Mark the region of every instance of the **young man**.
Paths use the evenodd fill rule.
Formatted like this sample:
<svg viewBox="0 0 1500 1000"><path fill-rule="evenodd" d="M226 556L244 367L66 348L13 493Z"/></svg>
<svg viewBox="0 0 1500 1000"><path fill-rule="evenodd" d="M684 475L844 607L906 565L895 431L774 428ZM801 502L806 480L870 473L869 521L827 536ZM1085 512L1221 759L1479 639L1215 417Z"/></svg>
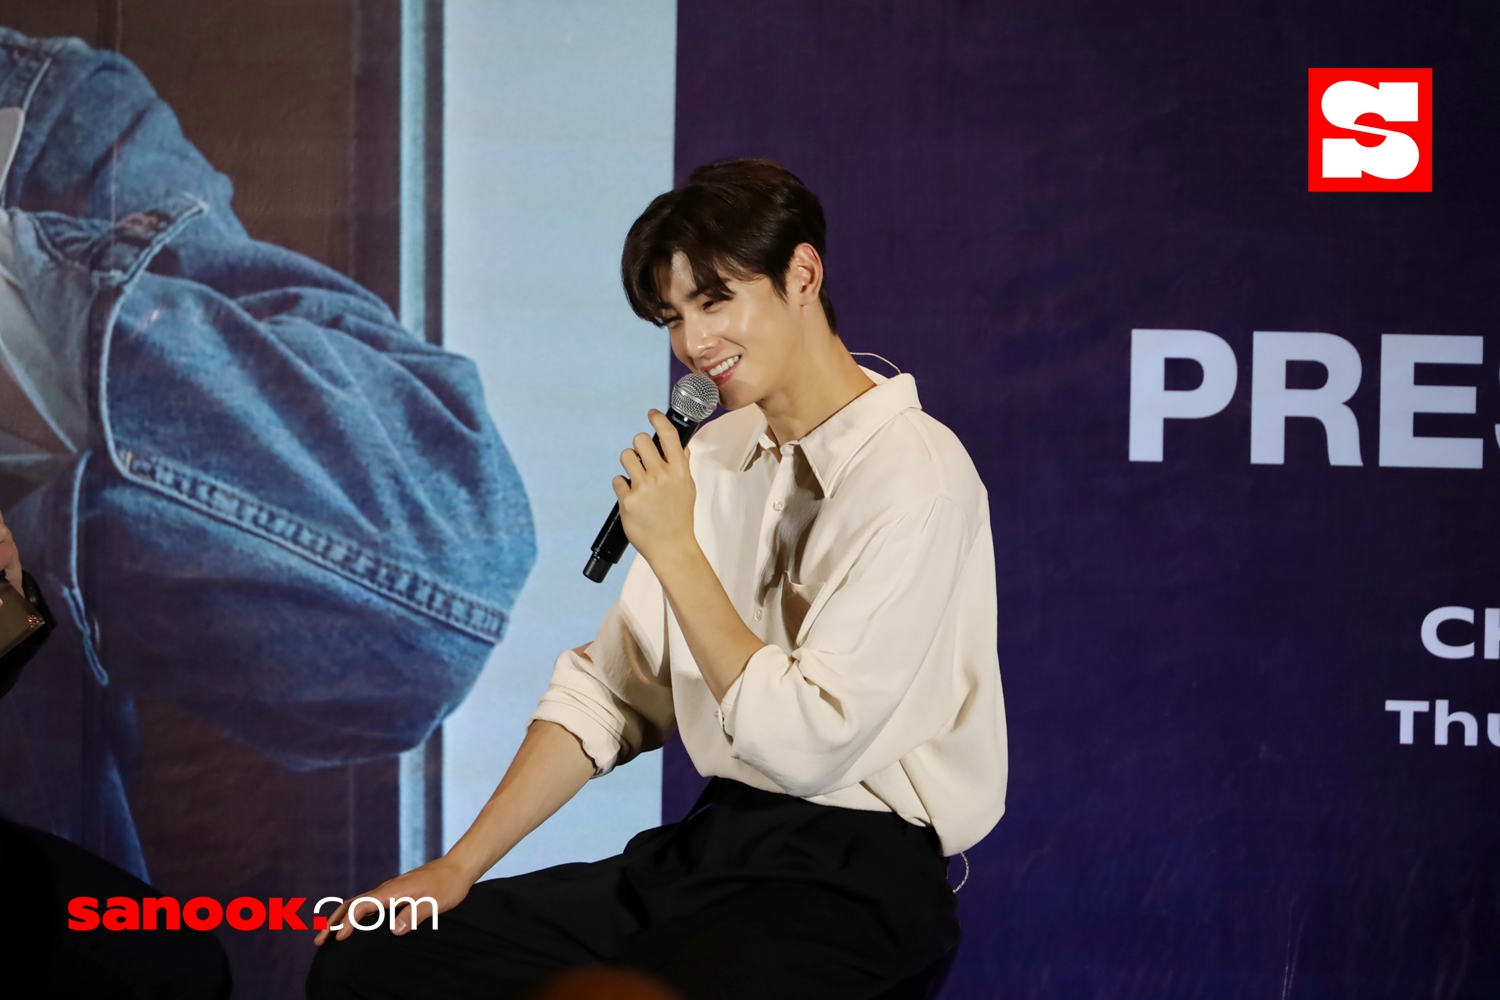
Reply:
<svg viewBox="0 0 1500 1000"><path fill-rule="evenodd" d="M562 654L516 758L481 815L446 856L374 889L376 899L433 896L443 914L438 928L403 907L390 934L355 934L341 909L309 977L310 997L503 997L564 968L602 962L647 969L689 998L876 998L917 980L957 943L958 928L944 860L982 839L1002 814L1007 762L996 647L994 562L985 490L960 442L921 409L910 375L883 380L858 367L840 338L823 274L825 222L818 201L790 171L761 159L709 165L651 204L627 235L622 268L627 293L637 314L668 329L676 358L718 383L726 415L704 426L686 451L660 412L648 415L664 446L639 433L614 483L627 533L640 555L592 644ZM474 884L476 879L592 778L663 742L676 724L699 771L714 778L686 821L637 835L619 857Z"/></svg>

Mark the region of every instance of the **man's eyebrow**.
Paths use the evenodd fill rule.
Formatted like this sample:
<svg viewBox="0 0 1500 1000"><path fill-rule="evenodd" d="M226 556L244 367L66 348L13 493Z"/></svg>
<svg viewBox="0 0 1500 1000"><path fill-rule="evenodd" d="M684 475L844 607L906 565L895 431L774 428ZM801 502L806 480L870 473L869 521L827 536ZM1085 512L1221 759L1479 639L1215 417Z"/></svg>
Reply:
<svg viewBox="0 0 1500 1000"><path fill-rule="evenodd" d="M698 288L686 294L684 298L684 302L691 302L708 294L712 290L704 288ZM661 301L658 305L658 313L666 319L666 314L670 313L674 314L678 313L678 309L670 303Z"/></svg>
<svg viewBox="0 0 1500 1000"><path fill-rule="evenodd" d="M704 285L693 289L684 296L684 302L691 302L711 295L721 298L733 298L733 293L721 285L712 286ZM669 319L668 313L675 315L679 310L669 302L661 301L657 305L657 312L664 319Z"/></svg>

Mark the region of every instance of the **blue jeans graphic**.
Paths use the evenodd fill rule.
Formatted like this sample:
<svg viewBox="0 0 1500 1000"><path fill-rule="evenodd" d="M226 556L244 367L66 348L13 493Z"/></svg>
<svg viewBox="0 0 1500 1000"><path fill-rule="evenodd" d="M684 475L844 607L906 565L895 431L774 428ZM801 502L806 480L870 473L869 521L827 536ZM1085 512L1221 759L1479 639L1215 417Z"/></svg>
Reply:
<svg viewBox="0 0 1500 1000"><path fill-rule="evenodd" d="M134 697L171 701L288 768L308 769L390 755L418 744L464 698L498 640L536 554L530 512L521 481L489 417L473 364L409 335L378 299L336 272L285 249L249 239L230 207L231 187L183 137L173 114L129 61L70 40L34 40L0 28L0 107L24 107L27 121L2 196L11 222L13 276L54 359L68 359L69 385L50 394L24 370L10 373L42 417L74 393L84 424L36 448L0 431L0 503L59 619L59 629L0 709L0 812L74 839L144 878L147 874L124 791L135 739Z"/></svg>

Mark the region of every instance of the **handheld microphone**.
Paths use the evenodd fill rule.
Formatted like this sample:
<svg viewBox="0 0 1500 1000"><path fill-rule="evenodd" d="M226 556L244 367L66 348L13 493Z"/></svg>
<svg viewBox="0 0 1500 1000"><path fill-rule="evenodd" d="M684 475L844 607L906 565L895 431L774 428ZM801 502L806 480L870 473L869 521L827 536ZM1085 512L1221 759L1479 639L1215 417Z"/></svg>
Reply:
<svg viewBox="0 0 1500 1000"><path fill-rule="evenodd" d="M709 416L718 405L718 386L706 375L690 373L678 380L673 389L670 406L665 415L677 429L682 446L686 446L701 422ZM612 566L618 562L629 544L620 517L618 502L604 523L592 546L592 553L583 571L586 578L597 583L604 580ZM660 438L653 434L653 441L660 452Z"/></svg>

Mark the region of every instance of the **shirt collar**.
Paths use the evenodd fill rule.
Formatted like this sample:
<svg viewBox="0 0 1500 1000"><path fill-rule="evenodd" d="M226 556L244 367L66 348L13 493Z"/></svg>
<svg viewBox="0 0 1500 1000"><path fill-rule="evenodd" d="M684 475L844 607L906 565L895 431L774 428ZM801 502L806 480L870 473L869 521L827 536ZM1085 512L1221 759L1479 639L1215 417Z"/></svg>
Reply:
<svg viewBox="0 0 1500 1000"><path fill-rule="evenodd" d="M875 385L851 401L799 440L787 444L801 448L826 497L832 495L853 457L873 435L898 414L908 409L921 408L913 375L903 373L891 378L864 369ZM777 446L769 434L766 420L762 415L757 430L751 437L739 467L746 469L762 450L777 451Z"/></svg>

